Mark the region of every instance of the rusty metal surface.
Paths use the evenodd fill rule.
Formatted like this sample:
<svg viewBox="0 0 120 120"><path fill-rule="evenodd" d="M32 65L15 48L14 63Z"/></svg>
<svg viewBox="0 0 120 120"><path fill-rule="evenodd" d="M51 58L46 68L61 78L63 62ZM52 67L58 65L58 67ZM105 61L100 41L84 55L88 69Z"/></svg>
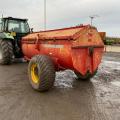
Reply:
<svg viewBox="0 0 120 120"><path fill-rule="evenodd" d="M103 58L102 63L100 67L96 76L89 81L79 81L75 80L76 76L70 71L58 72L56 77L56 81L52 90L48 92L42 93L37 92L33 90L29 84L27 73L27 63L15 63L9 66L0 66L0 120L120 120L120 53L107 53Z"/></svg>
<svg viewBox="0 0 120 120"><path fill-rule="evenodd" d="M30 39L29 40L37 38L42 40L49 39L49 40L52 39L69 39L74 37L75 34L75 36L79 33L77 32L82 32L80 31L87 27L91 27L88 25L86 26L79 26L67 28L59 29L52 30L44 31L37 32L30 34L23 38L23 40L24 40L28 39L26 40Z"/></svg>

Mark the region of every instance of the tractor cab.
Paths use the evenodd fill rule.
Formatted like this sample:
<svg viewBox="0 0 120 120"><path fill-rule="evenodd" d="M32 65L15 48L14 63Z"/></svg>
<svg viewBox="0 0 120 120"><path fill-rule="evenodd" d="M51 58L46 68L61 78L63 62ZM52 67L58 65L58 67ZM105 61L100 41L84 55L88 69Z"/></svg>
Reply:
<svg viewBox="0 0 120 120"><path fill-rule="evenodd" d="M23 36L29 33L30 33L30 29L27 21L29 20L25 19L22 19L16 18L9 17L5 18L1 18L0 21L0 32L6 32L11 33L12 36L15 37L18 35Z"/></svg>

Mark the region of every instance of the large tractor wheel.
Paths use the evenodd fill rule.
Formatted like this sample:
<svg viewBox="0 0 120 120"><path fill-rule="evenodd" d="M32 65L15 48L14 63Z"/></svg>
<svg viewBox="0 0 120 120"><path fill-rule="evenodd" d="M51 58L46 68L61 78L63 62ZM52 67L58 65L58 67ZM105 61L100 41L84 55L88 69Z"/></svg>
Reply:
<svg viewBox="0 0 120 120"><path fill-rule="evenodd" d="M0 64L5 65L11 64L13 56L13 47L11 42L7 40L0 40Z"/></svg>
<svg viewBox="0 0 120 120"><path fill-rule="evenodd" d="M28 68L29 78L31 84L34 89L43 92L41 91L46 91L50 89L50 87L51 89L53 85L55 80L55 70L54 65L51 59L50 58L50 57L43 55L38 55L34 57L30 60Z"/></svg>
<svg viewBox="0 0 120 120"><path fill-rule="evenodd" d="M90 80L90 78L92 78L95 74L96 76L97 71L97 69L92 76L88 71L85 76L84 76L77 72L73 72L76 74L77 78L77 80Z"/></svg>

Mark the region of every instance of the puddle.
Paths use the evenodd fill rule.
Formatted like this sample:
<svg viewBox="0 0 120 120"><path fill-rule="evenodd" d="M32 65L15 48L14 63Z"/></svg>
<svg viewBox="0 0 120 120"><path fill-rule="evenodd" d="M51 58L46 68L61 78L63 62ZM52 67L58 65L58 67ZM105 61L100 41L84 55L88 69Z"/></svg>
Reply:
<svg viewBox="0 0 120 120"><path fill-rule="evenodd" d="M102 81L106 83L108 83L114 80L114 81L118 79L119 81L120 75L120 62L114 61L103 60L100 66L99 67L97 74L91 79L94 82L98 82L98 83ZM76 77L76 76L73 71L67 70L65 71L57 72L56 75L56 80L54 86L56 86L58 88L73 88L73 82L75 81ZM120 87L120 82L112 82L113 85L118 86Z"/></svg>
<svg viewBox="0 0 120 120"><path fill-rule="evenodd" d="M107 61L106 60L102 61L102 63L104 67L108 67L112 69L120 70L120 62L111 61Z"/></svg>

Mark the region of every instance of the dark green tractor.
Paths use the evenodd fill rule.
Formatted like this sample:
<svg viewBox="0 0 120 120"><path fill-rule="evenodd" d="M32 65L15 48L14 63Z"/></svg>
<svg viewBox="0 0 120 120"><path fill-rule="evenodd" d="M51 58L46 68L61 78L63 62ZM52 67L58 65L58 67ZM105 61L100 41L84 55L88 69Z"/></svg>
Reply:
<svg viewBox="0 0 120 120"><path fill-rule="evenodd" d="M0 21L0 64L6 65L11 63L14 57L15 58L19 58L23 57L23 54L21 48L21 38L30 33L30 29L28 24L27 19L21 19L9 17L5 17L7 18L1 18Z"/></svg>

